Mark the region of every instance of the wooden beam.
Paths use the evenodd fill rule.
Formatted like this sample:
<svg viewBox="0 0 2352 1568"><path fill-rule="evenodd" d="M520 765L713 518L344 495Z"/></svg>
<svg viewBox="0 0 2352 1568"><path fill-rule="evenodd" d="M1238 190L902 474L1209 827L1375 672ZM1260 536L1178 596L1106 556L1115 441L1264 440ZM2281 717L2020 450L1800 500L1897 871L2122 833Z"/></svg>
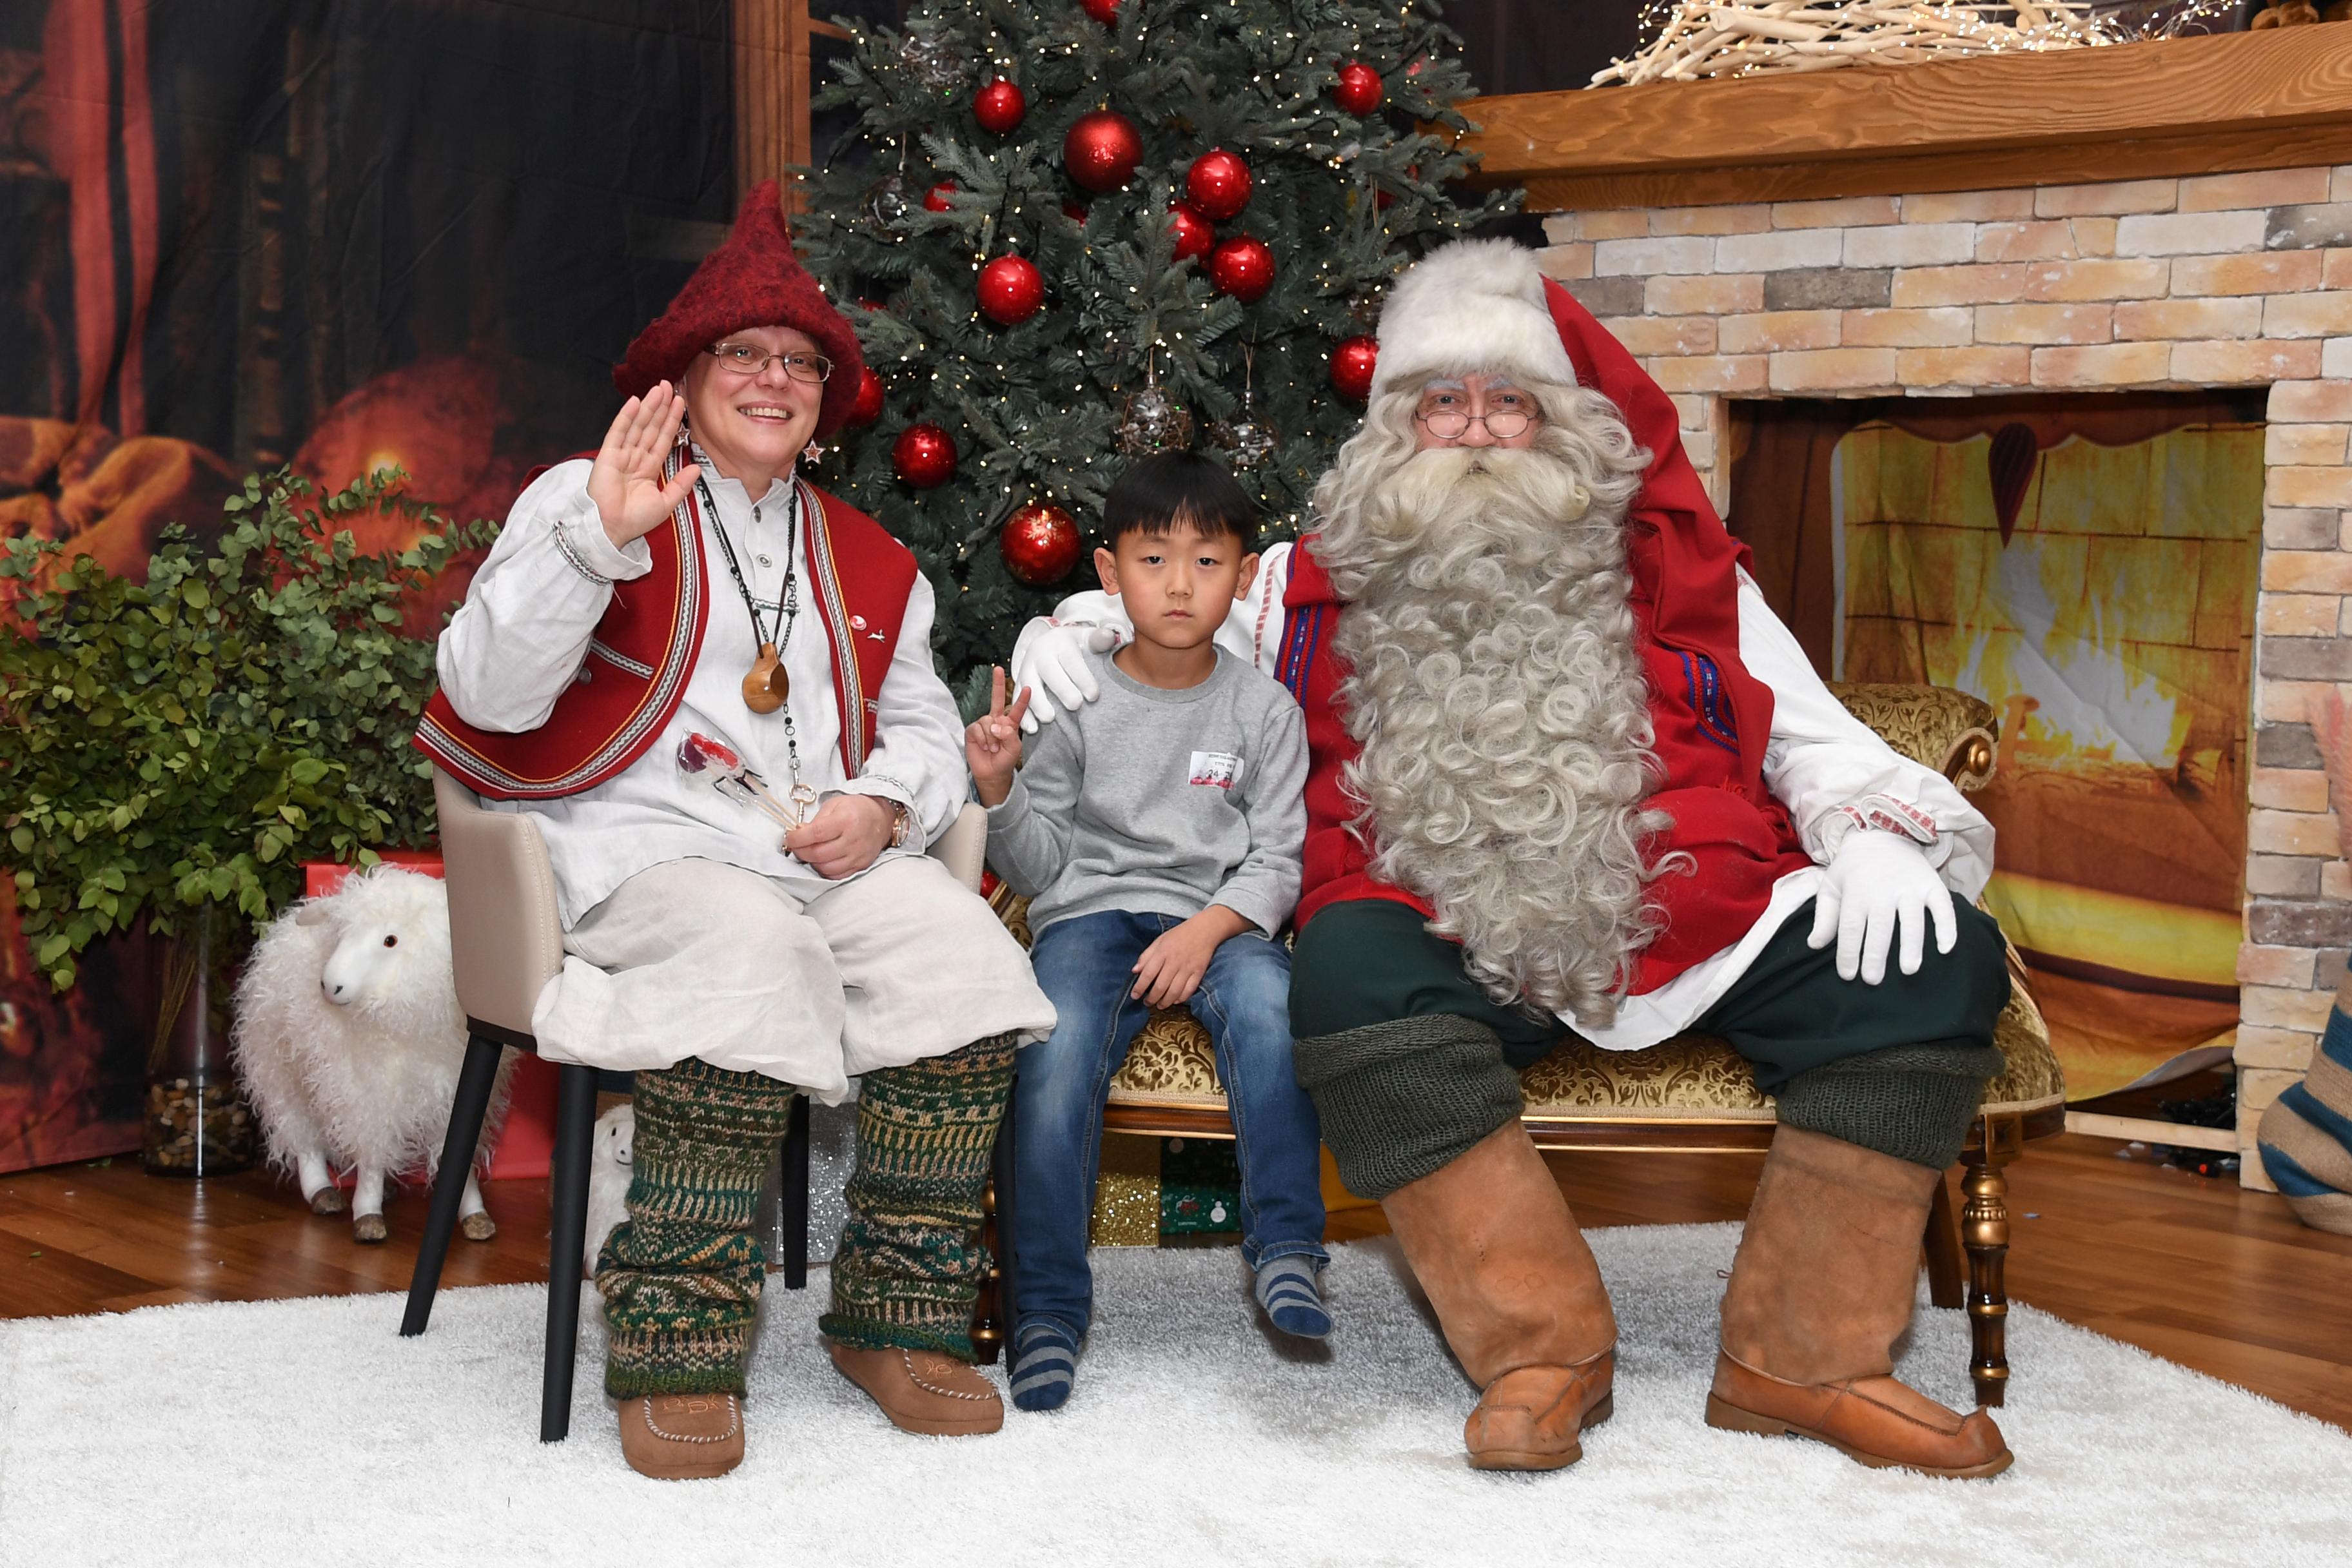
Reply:
<svg viewBox="0 0 2352 1568"><path fill-rule="evenodd" d="M810 20L808 0L732 0L737 191L739 198L761 180L775 179L783 186L787 212L800 209L801 196L791 166L808 163L812 155Z"/></svg>
<svg viewBox="0 0 2352 1568"><path fill-rule="evenodd" d="M1989 56L1945 62L1499 97L1462 106L1479 132L1462 144L1481 155L1480 183L1526 185L1530 210L1722 203L2090 182L2341 162L2352 159L2352 26L2318 26L2092 48Z"/></svg>

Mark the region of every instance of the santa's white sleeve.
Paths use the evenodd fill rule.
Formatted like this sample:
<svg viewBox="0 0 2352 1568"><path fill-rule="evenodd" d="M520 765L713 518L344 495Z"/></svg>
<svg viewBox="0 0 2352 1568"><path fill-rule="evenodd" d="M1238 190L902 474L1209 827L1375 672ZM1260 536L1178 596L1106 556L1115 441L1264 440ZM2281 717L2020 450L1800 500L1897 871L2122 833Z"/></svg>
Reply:
<svg viewBox="0 0 2352 1568"><path fill-rule="evenodd" d="M1740 655L1749 673L1772 688L1775 707L1762 773L1769 790L1788 807L1808 853L1825 865L1843 836L1856 827L1853 812L1867 817L1889 812L1915 839L1925 829L1935 837L1921 849L1954 892L1972 900L1981 892L1993 868L1994 827L1939 772L1902 756L1844 708L1824 685L1791 633L1769 608L1757 585L1742 571L1739 588Z"/></svg>
<svg viewBox="0 0 2352 1568"><path fill-rule="evenodd" d="M640 577L651 569L651 551L641 538L625 548L614 546L585 489L592 463L575 458L551 467L519 497L491 552L472 580L467 596L442 634L436 651L439 683L461 720L478 728L496 732L526 732L542 725L581 668L595 627L611 602L614 583Z"/></svg>
<svg viewBox="0 0 2352 1568"><path fill-rule="evenodd" d="M1264 672L1272 676L1278 659L1285 616L1283 602L1294 544L1283 541L1261 553L1259 569L1248 594L1235 604L1216 634L1217 645L1235 656L1252 660ZM1025 651L1034 637L1055 625L1078 625L1107 627L1117 633L1122 644L1132 636L1132 625L1117 597L1097 589L1072 595L1059 603L1051 616L1034 617L1019 635L1013 662L1026 668Z"/></svg>
<svg viewBox="0 0 2352 1568"><path fill-rule="evenodd" d="M921 827L926 844L935 838L954 820L966 796L968 784L960 710L931 659L931 635L935 616L935 595L929 581L919 572L911 586L891 663L876 700L877 742L856 778L844 786L844 793L877 795L908 805Z"/></svg>

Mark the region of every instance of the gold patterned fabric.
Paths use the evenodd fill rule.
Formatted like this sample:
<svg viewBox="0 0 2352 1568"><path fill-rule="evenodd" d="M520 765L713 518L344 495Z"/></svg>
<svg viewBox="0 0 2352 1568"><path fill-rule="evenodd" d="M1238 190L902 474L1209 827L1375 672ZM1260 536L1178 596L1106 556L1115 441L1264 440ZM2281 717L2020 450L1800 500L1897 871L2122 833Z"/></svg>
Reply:
<svg viewBox="0 0 2352 1568"><path fill-rule="evenodd" d="M1990 781L1997 740L1998 716L1989 703L1955 689L1919 684L1841 682L1828 685L1846 709L1903 755L1941 772L1964 792L1975 792Z"/></svg>
<svg viewBox="0 0 2352 1568"><path fill-rule="evenodd" d="M1606 1051L1577 1040L1564 1045L1521 1074L1529 1118L1568 1120L1672 1120L1692 1118L1772 1121L1773 1100L1757 1091L1750 1065L1719 1037L1687 1034L1642 1051ZM1962 691L1924 685L1835 683L1830 689L1850 710L1906 756L1943 772L1966 792L1990 781L1998 730L1997 716L1987 703ZM1126 1106L1223 1110L1224 1103L1207 1033L1186 1009L1160 1009L1139 1032L1109 1091L1112 1103ZM2063 1104L2063 1077L2013 945L2008 953L2012 983L2010 1003L1996 1024L1995 1041L2008 1065L1987 1088L1985 1110L2003 1115ZM1027 943L1026 902L1000 888L992 901L1016 936Z"/></svg>

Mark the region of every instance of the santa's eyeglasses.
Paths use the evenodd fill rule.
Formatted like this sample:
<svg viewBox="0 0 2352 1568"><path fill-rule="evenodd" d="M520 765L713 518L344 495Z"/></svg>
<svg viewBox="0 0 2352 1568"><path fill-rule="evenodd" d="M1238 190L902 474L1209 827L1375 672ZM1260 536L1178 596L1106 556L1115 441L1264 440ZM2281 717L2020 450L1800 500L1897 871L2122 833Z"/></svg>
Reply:
<svg viewBox="0 0 2352 1568"><path fill-rule="evenodd" d="M807 351L769 352L754 344L723 342L706 350L728 370L745 378L756 378L764 373L769 364L781 360L790 378L811 383L824 383L830 374L832 362L824 354Z"/></svg>
<svg viewBox="0 0 2352 1568"><path fill-rule="evenodd" d="M1473 423L1483 425L1489 436L1499 442L1519 437L1538 422L1539 416L1523 409L1498 409L1484 415L1472 415L1454 408L1416 413L1413 419L1440 440L1455 440L1465 435Z"/></svg>

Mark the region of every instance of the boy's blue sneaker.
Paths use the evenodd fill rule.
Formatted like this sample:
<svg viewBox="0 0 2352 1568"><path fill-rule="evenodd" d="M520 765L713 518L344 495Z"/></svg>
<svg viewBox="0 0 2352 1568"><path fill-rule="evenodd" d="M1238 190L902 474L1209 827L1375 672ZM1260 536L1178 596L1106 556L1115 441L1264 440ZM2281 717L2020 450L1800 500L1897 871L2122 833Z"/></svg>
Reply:
<svg viewBox="0 0 2352 1568"><path fill-rule="evenodd" d="M1073 1391L1077 1346L1058 1322L1039 1319L1021 1325L1015 1332L1014 1358L1011 1374L1012 1399L1017 1407L1026 1411L1042 1411L1058 1408L1067 1401Z"/></svg>
<svg viewBox="0 0 2352 1568"><path fill-rule="evenodd" d="M1255 1297L1276 1328L1288 1334L1304 1338L1323 1338L1330 1332L1333 1324L1319 1290L1315 1258L1297 1253L1269 1260L1259 1267L1255 1274Z"/></svg>

